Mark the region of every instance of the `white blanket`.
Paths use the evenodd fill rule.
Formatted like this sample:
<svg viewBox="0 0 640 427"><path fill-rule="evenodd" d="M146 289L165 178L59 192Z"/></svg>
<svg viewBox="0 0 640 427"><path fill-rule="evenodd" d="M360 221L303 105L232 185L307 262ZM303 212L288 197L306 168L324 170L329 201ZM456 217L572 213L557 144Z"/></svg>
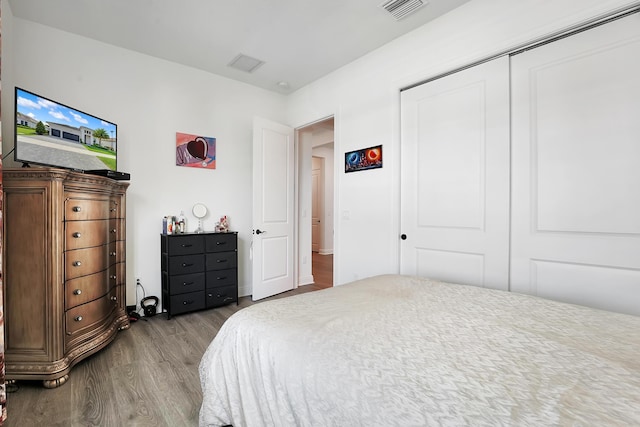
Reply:
<svg viewBox="0 0 640 427"><path fill-rule="evenodd" d="M305 426L546 425L640 425L640 317L607 312L523 295L404 276L387 275L366 279L346 285L253 305L234 314L223 326L203 356L200 366L203 401L200 413L200 426Z"/></svg>

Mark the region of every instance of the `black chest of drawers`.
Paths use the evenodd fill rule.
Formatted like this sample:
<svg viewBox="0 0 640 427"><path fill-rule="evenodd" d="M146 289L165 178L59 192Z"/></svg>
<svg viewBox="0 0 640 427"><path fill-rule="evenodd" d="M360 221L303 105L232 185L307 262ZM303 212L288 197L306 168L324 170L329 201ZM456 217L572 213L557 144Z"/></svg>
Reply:
<svg viewBox="0 0 640 427"><path fill-rule="evenodd" d="M166 235L161 235L162 298L162 307L167 313L169 318L174 315L225 305L234 302L238 302L237 253L237 232L227 233L193 233Z"/></svg>

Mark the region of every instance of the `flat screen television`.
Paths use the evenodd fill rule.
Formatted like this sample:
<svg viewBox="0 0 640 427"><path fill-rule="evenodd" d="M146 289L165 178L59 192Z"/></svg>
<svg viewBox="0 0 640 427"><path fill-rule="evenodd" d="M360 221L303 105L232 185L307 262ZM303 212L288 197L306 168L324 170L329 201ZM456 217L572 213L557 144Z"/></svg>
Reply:
<svg viewBox="0 0 640 427"><path fill-rule="evenodd" d="M117 125L111 122L26 90L15 87L15 136L14 157L17 162L22 162L24 166L34 164L82 171L95 170L117 170Z"/></svg>

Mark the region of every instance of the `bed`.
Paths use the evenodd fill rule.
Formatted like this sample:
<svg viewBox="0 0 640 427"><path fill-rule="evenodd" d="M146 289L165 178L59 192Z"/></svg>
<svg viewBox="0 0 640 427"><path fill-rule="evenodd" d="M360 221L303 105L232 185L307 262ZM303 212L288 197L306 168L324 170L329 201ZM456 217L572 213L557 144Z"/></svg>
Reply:
<svg viewBox="0 0 640 427"><path fill-rule="evenodd" d="M609 312L518 294L400 275L383 275L320 291L265 302L242 309L229 318L205 352L199 367L203 398L200 414L200 426L414 426L437 425L640 425L640 317Z"/></svg>

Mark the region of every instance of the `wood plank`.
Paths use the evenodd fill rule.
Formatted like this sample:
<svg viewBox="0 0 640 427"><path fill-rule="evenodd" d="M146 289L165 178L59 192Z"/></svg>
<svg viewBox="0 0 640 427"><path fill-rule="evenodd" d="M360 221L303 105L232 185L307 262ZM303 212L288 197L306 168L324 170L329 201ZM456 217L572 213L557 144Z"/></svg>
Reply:
<svg viewBox="0 0 640 427"><path fill-rule="evenodd" d="M7 394L8 419L2 427L25 426L130 426L150 427L197 426L202 396L198 370L199 362L207 347L228 318L240 309L257 303L321 289L318 285L308 285L256 302L251 301L251 297L241 297L238 305L232 304L214 309L174 316L168 321L166 313L132 323L130 328L117 334L115 340L103 350L78 363L71 372L67 383L55 389L45 389L40 381L16 381L17 391Z"/></svg>

